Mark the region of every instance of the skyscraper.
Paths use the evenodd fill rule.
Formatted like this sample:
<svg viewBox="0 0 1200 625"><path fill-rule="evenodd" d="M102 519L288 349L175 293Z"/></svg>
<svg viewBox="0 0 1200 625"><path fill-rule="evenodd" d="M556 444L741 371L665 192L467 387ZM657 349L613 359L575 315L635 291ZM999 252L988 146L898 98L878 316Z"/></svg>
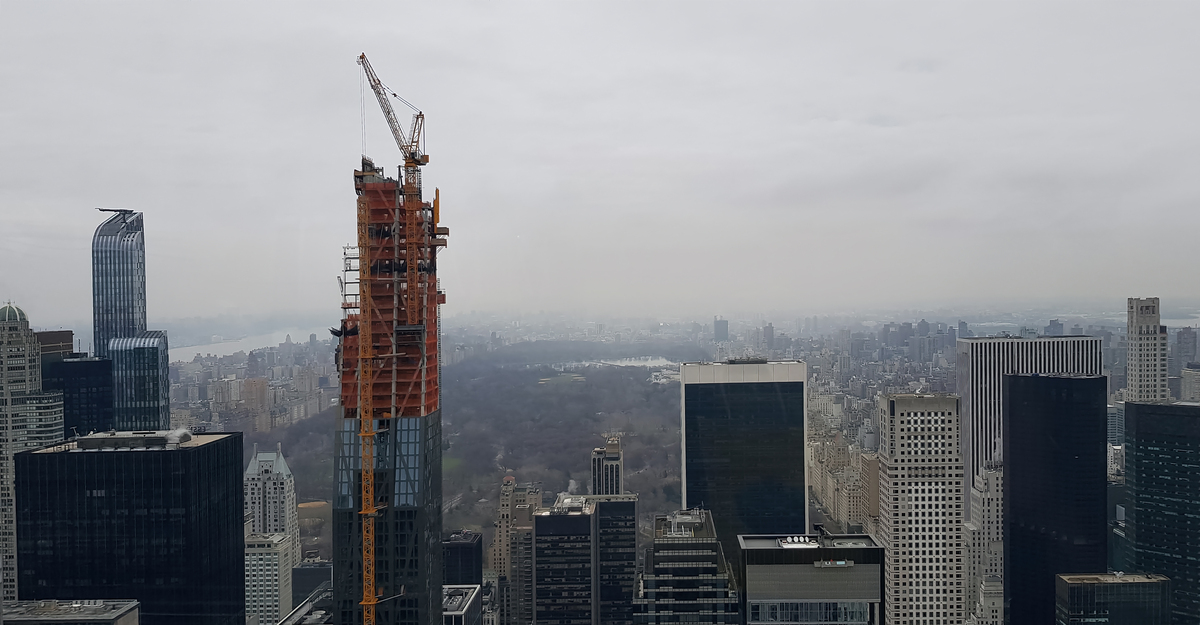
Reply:
<svg viewBox="0 0 1200 625"><path fill-rule="evenodd" d="M111 358L114 378L113 395L114 399L113 420L115 429L130 431L167 429L170 423L169 382L169 352L166 333L161 331L144 331L133 336L110 339L108 354Z"/></svg>
<svg viewBox="0 0 1200 625"><path fill-rule="evenodd" d="M1180 329L1177 334L1176 343L1176 359L1180 368L1186 367L1189 362L1195 362L1199 359L1198 352L1197 331L1193 328L1189 326Z"/></svg>
<svg viewBox="0 0 1200 625"><path fill-rule="evenodd" d="M1126 486L1129 505L1126 509L1126 537L1132 549L1136 572L1161 574L1170 578L1173 590L1172 608L1174 625L1200 623L1200 563L1195 558L1200 552L1200 524L1194 520L1200 516L1200 477L1196 465L1200 450L1200 403L1171 404L1126 402Z"/></svg>
<svg viewBox="0 0 1200 625"><path fill-rule="evenodd" d="M1079 623L1099 623L1107 625L1171 625L1171 580L1161 575L1132 575L1117 573L1113 574L1083 574L1057 575L1055 579L1055 625L1073 625Z"/></svg>
<svg viewBox="0 0 1200 625"><path fill-rule="evenodd" d="M701 509L676 511L666 515L655 515L652 546L646 549L643 569L635 586L634 623L641 625L698 624L741 624L735 573L730 571L718 540L712 515Z"/></svg>
<svg viewBox="0 0 1200 625"><path fill-rule="evenodd" d="M77 354L49 363L43 371L43 389L62 391L64 416L63 423L64 433L67 437L111 430L114 426L114 379L111 360Z"/></svg>
<svg viewBox="0 0 1200 625"><path fill-rule="evenodd" d="M130 598L140 600L143 625L245 625L244 538L241 483L241 433L193 436L181 431L99 433L55 446L23 452L16 456L16 487L21 596L27 599L77 599L83 587L90 599Z"/></svg>
<svg viewBox="0 0 1200 625"><path fill-rule="evenodd" d="M728 320L714 318L714 342L724 342L729 340L729 324Z"/></svg>
<svg viewBox="0 0 1200 625"><path fill-rule="evenodd" d="M1006 375L1004 381L1004 592L1008 622L1026 625L1050 625L1054 624L1055 574L1107 570L1107 460L1106 456L1107 382L1103 376Z"/></svg>
<svg viewBox="0 0 1200 625"><path fill-rule="evenodd" d="M1167 384L1168 372L1168 339L1166 326L1160 325L1161 313L1158 298L1128 298L1127 341L1127 384L1124 400L1139 402L1168 400L1170 396Z"/></svg>
<svg viewBox="0 0 1200 625"><path fill-rule="evenodd" d="M243 491L244 513L250 516L250 531L256 534L284 534L291 538L286 564L289 569L301 563L301 548L297 505L295 491L294 477L282 453L281 442L274 451L259 451L257 443L243 475Z"/></svg>
<svg viewBox="0 0 1200 625"><path fill-rule="evenodd" d="M478 532L464 529L451 534L447 539L443 541L444 565L443 585L482 585L483 558L482 535Z"/></svg>
<svg viewBox="0 0 1200 625"><path fill-rule="evenodd" d="M291 536L283 533L253 533L245 535L244 567L245 577L245 600L247 616L254 616L261 625L277 623L292 610L293 584L291 563L294 542Z"/></svg>
<svg viewBox="0 0 1200 625"><path fill-rule="evenodd" d="M7 603L17 599L18 551L14 491L14 453L57 442L63 439L63 399L60 391L43 392L40 344L32 331L25 313L18 307L8 304L0 308L0 345L4 346L0 356L0 461L0 599Z"/></svg>
<svg viewBox="0 0 1200 625"><path fill-rule="evenodd" d="M623 494L623 458L619 436L609 436L604 447L595 448L592 452L591 459L591 475L592 481L591 490L593 495Z"/></svg>
<svg viewBox="0 0 1200 625"><path fill-rule="evenodd" d="M542 494L540 488L532 484L518 484L513 476L505 476L502 481L498 510L494 524L495 530L492 542L488 547L486 567L501 576L506 575L510 564L510 554L509 535L513 520L513 512L519 505L528 505L535 511L542 506Z"/></svg>
<svg viewBox="0 0 1200 625"><path fill-rule="evenodd" d="M885 553L883 572L888 625L909 625L933 621L960 622L964 617L964 559L962 538L963 464L958 441L960 426L959 399L951 395L922 395L903 394L886 396L880 401L879 418L881 424L879 508L879 530L877 534Z"/></svg>
<svg viewBox="0 0 1200 625"><path fill-rule="evenodd" d="M92 247L93 293L93 332L94 356L107 359L109 353L109 341L114 338L133 337L146 330L146 286L144 238L142 213L129 210L114 210L112 216L99 226L94 235Z"/></svg>
<svg viewBox="0 0 1200 625"><path fill-rule="evenodd" d="M807 533L808 496L806 484L805 433L807 366L801 362L769 362L763 360L681 365L682 507L704 507L716 518L718 536L727 555L738 553L737 534Z"/></svg>

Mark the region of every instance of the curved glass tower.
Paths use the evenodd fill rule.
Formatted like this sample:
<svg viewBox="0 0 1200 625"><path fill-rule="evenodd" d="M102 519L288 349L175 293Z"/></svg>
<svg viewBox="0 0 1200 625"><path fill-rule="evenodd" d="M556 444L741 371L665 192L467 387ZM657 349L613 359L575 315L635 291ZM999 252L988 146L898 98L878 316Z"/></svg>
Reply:
<svg viewBox="0 0 1200 625"><path fill-rule="evenodd" d="M141 213L127 210L119 210L97 228L93 240L93 276L94 356L109 359L109 341L114 338L133 337L146 330L146 288L143 219Z"/></svg>

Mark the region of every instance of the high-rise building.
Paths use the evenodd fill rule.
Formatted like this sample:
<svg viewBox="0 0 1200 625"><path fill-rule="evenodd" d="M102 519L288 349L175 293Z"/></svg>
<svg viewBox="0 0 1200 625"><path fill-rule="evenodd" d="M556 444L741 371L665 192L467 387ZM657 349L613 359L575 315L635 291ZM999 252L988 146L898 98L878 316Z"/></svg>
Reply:
<svg viewBox="0 0 1200 625"><path fill-rule="evenodd" d="M478 532L464 529L453 533L443 541L444 579L443 585L483 585L483 560L482 535Z"/></svg>
<svg viewBox="0 0 1200 625"><path fill-rule="evenodd" d="M502 481L498 509L494 524L495 530L492 543L489 545L485 567L489 570L495 571L498 575L505 575L509 568L509 533L512 526L513 512L518 505L530 505L534 511L542 506L542 494L540 488L532 484L518 484L513 476L505 476Z"/></svg>
<svg viewBox="0 0 1200 625"><path fill-rule="evenodd" d="M283 534L289 537L286 567L291 568L301 564L301 546L294 477L282 453L282 443L274 451L260 451L255 443L251 458L243 474L243 490L244 512L250 519L250 531L256 534Z"/></svg>
<svg viewBox="0 0 1200 625"><path fill-rule="evenodd" d="M114 380L111 360L84 356L79 353L51 362L43 370L43 389L61 391L63 398L63 424L65 436L69 437L107 431L114 429Z"/></svg>
<svg viewBox="0 0 1200 625"><path fill-rule="evenodd" d="M99 599L137 599L141 604L142 625L245 625L244 532L241 477L241 433L192 435L182 431L100 433L16 455L17 530L21 596L25 599L74 599L84 587L88 597Z"/></svg>
<svg viewBox="0 0 1200 625"><path fill-rule="evenodd" d="M553 507L540 510L533 514L533 621L535 625L549 623L564 625L632 625L637 536L636 495L579 496L560 494Z"/></svg>
<svg viewBox="0 0 1200 625"><path fill-rule="evenodd" d="M728 320L714 318L714 342L724 342L729 341L729 324Z"/></svg>
<svg viewBox="0 0 1200 625"><path fill-rule="evenodd" d="M1124 444L1125 431L1124 414L1124 402L1119 402L1108 406L1107 413L1107 438L1108 444L1115 446L1119 446Z"/></svg>
<svg viewBox="0 0 1200 625"><path fill-rule="evenodd" d="M14 453L58 442L63 439L63 397L60 391L43 392L40 344L30 327L26 314L19 307L9 304L0 308L0 345L5 346L0 354L0 444L0 504L0 600L8 602L17 600L18 550L16 534L16 503L14 499Z"/></svg>
<svg viewBox="0 0 1200 625"><path fill-rule="evenodd" d="M247 616L257 616L259 624L277 623L292 610L292 564L293 540L290 535L279 533L262 534L252 533L245 536L244 568L245 574L245 600Z"/></svg>
<svg viewBox="0 0 1200 625"><path fill-rule="evenodd" d="M1092 574L1060 574L1055 576L1055 625L1073 625L1079 623L1097 623L1107 625L1171 625L1171 581L1163 575L1101 574Z"/></svg>
<svg viewBox="0 0 1200 625"><path fill-rule="evenodd" d="M902 394L886 396L880 402L879 418L882 433L879 454L879 528L877 536L885 553L883 569L887 625L914 625L939 621L946 623L961 622L965 615L963 524L963 461L958 443L960 426L959 399L952 395L923 395Z"/></svg>
<svg viewBox="0 0 1200 625"><path fill-rule="evenodd" d="M653 544L645 550L644 565L635 585L634 608L634 624L641 625L700 624L741 624L739 601L734 574L730 571L718 540L712 515L700 508L657 515L654 520Z"/></svg>
<svg viewBox="0 0 1200 625"><path fill-rule="evenodd" d="M1175 359L1181 369L1185 367L1188 363L1200 361L1198 349L1197 333L1194 328L1188 326L1178 330L1176 337L1176 344Z"/></svg>
<svg viewBox="0 0 1200 625"><path fill-rule="evenodd" d="M739 535L741 593L744 621L747 625L775 623L829 623L861 625L880 625L892 608L884 596L884 549L866 535L767 534L769 535Z"/></svg>
<svg viewBox="0 0 1200 625"><path fill-rule="evenodd" d="M115 338L134 337L147 330L146 315L146 284L143 218L141 213L128 210L115 210L113 215L99 226L94 235L92 249L93 293L93 333L94 355L101 358L109 357L109 341Z"/></svg>
<svg viewBox="0 0 1200 625"><path fill-rule="evenodd" d="M802 362L768 362L764 360L681 365L682 508L705 508L716 518L718 535L725 553L734 561L738 551L737 534L808 533L808 504L805 454L807 366Z"/></svg>
<svg viewBox="0 0 1200 625"><path fill-rule="evenodd" d="M50 363L74 356L74 345L74 334L72 330L52 330L46 331L34 332L41 349L43 372Z"/></svg>
<svg viewBox="0 0 1200 625"><path fill-rule="evenodd" d="M1200 564L1193 555L1200 552L1200 508L1200 476L1195 467L1200 448L1200 403L1155 404L1127 402L1125 459L1127 500L1125 533L1132 551L1134 568L1137 572L1161 574L1171 578L1173 625L1200 623Z"/></svg>
<svg viewBox="0 0 1200 625"><path fill-rule="evenodd" d="M1160 325L1161 313L1158 298L1129 298L1127 313L1127 383L1124 400L1139 402L1168 400L1170 396L1167 385L1168 369L1168 338L1166 326Z"/></svg>
<svg viewBox="0 0 1200 625"><path fill-rule="evenodd" d="M136 431L166 429L170 425L169 376L169 353L166 333L161 331L143 331L136 335L111 339L108 346L108 355L112 360L114 409L113 413L114 427L118 430Z"/></svg>
<svg viewBox="0 0 1200 625"><path fill-rule="evenodd" d="M335 433L333 524L335 621L340 624L358 623L372 610L379 623L431 625L438 619L442 603L442 470L439 306L446 300L437 280L437 251L446 244L447 228L439 224L439 201L425 202L422 197L420 164L407 155L398 180L389 177L366 156L353 177L357 203L358 246L344 250L343 318L338 346L342 417ZM364 596L391 598L363 607ZM371 459L364 476L364 455Z"/></svg>
<svg viewBox="0 0 1200 625"><path fill-rule="evenodd" d="M534 513L541 509L539 505L527 504L517 504L512 509L511 523L508 535L508 554L509 567L506 574L500 577L497 584L502 605L502 619L499 625L525 625L532 622L534 605L533 594L534 566Z"/></svg>
<svg viewBox="0 0 1200 625"><path fill-rule="evenodd" d="M623 494L623 457L619 436L609 436L604 447L595 448L591 455L591 462L592 494L597 495Z"/></svg>
<svg viewBox="0 0 1200 625"><path fill-rule="evenodd" d="M964 505L965 515L971 520L964 522L964 547L967 555L965 601L966 611L975 613L977 625L1001 625L1003 620L1002 601L1003 596L1002 585L1004 545L1003 540L1003 469L998 466L991 466L976 476L974 485L968 491L969 503ZM996 606L988 600L981 607L980 600L985 593L984 587L994 585L1001 588Z"/></svg>
<svg viewBox="0 0 1200 625"><path fill-rule="evenodd" d="M1181 372L1181 389L1180 400L1187 402L1200 402L1200 363L1192 362L1185 366Z"/></svg>
<svg viewBox="0 0 1200 625"><path fill-rule="evenodd" d="M1106 455L1107 381L1103 376L1006 375L1003 382L1004 402L1003 429L1004 451L1004 594L1008 621L1027 625L1052 624L1054 620L1055 574L1107 570L1107 459Z"/></svg>

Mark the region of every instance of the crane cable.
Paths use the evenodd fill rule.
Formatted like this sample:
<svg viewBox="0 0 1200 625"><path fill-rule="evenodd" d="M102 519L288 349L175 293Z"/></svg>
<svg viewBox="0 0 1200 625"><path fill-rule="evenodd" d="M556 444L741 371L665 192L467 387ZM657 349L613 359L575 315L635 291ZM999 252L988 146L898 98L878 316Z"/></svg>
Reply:
<svg viewBox="0 0 1200 625"><path fill-rule="evenodd" d="M355 72L359 74L360 84L360 115L361 137L362 148L361 153L365 156L367 152L366 143L365 115L365 78L363 72Z"/></svg>

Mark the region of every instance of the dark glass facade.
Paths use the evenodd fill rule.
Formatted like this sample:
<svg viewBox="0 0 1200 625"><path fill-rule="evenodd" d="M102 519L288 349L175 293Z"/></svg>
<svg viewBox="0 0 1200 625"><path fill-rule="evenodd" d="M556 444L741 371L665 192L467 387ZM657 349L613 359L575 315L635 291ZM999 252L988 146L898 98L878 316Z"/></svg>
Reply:
<svg viewBox="0 0 1200 625"><path fill-rule="evenodd" d="M1200 404L1154 404L1126 403L1126 496L1129 503L1126 509L1126 537L1132 552L1135 571L1164 575L1171 578L1173 623L1177 625L1200 623Z"/></svg>
<svg viewBox="0 0 1200 625"><path fill-rule="evenodd" d="M63 395L64 431L66 438L114 429L113 412L114 408L112 360L96 358L68 358L52 362L46 366L43 372L43 389L61 391Z"/></svg>
<svg viewBox="0 0 1200 625"><path fill-rule="evenodd" d="M805 478L805 382L684 383L683 398L685 506L707 508L714 517L725 554L738 554L737 534L806 533L807 497Z"/></svg>
<svg viewBox="0 0 1200 625"><path fill-rule="evenodd" d="M443 542L444 573L443 580L443 585L482 585L483 555L482 537L480 533L468 530L462 530L453 534Z"/></svg>
<svg viewBox="0 0 1200 625"><path fill-rule="evenodd" d="M146 329L146 288L143 220L141 212L122 211L115 213L98 227L94 235L92 251L93 291L93 340L95 357L108 358L109 341L114 338L135 336Z"/></svg>
<svg viewBox="0 0 1200 625"><path fill-rule="evenodd" d="M1146 575L1082 574L1078 575L1057 575L1055 582L1055 625L1072 625L1086 623L1093 623L1109 625L1171 625L1171 584L1169 579L1160 575Z"/></svg>
<svg viewBox="0 0 1200 625"><path fill-rule="evenodd" d="M142 625L245 625L241 434L199 435L173 444L164 432L145 436L99 434L53 447L20 453L15 458L20 597L27 600L50 599L136 599L141 602Z"/></svg>
<svg viewBox="0 0 1200 625"><path fill-rule="evenodd" d="M170 412L169 395L169 353L166 333L161 331L146 331L132 337L111 339L109 353L112 359L113 377L113 419L115 429L124 431L165 429L169 427Z"/></svg>
<svg viewBox="0 0 1200 625"><path fill-rule="evenodd" d="M1005 375L1003 384L1004 530L1004 586L1007 616L1011 622L1026 625L1048 625L1054 622L1055 574L1107 570L1107 467L1106 446L1107 428L1106 379L1101 376L1056 376L1036 375Z"/></svg>
<svg viewBox="0 0 1200 625"><path fill-rule="evenodd" d="M661 625L691 623L726 624L731 625L741 623L738 595L716 534L711 515L705 510L688 510L655 517L653 544L646 551L639 584L635 584L634 621L637 625Z"/></svg>
<svg viewBox="0 0 1200 625"><path fill-rule="evenodd" d="M603 497L596 498L594 517L596 575L594 590L597 600L598 622L608 625L632 625L634 586L637 562L637 531L636 500L605 501Z"/></svg>
<svg viewBox="0 0 1200 625"><path fill-rule="evenodd" d="M588 514L535 514L533 583L534 622L561 625L591 625L593 601L592 590L593 565L592 552L592 520Z"/></svg>

